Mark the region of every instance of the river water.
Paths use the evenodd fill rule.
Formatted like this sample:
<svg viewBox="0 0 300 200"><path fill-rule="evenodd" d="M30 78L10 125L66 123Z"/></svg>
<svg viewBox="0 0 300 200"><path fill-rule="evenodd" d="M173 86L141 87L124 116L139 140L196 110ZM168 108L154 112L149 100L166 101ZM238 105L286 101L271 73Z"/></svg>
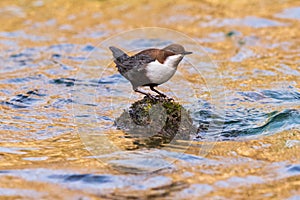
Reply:
<svg viewBox="0 0 300 200"><path fill-rule="evenodd" d="M1 26L0 31L1 66L0 77L0 199L200 199L300 199L300 78L300 5L298 1L210 1L135 1L128 2L91 0L85 1L39 0L33 1L1 0L0 5ZM153 148L137 147L125 133L115 127L114 121L125 110L142 96L131 91L131 86L114 68L108 46L115 45L133 52L156 45L160 47L173 42L179 42L194 53L183 60L176 74L170 81L159 88L180 103L189 111L194 124L209 127L188 140L179 140L166 146Z"/></svg>

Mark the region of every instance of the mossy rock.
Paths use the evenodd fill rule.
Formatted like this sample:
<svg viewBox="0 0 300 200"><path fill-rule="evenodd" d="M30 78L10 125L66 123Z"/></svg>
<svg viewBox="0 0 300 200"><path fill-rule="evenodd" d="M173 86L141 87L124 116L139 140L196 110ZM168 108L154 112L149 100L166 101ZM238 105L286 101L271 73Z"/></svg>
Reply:
<svg viewBox="0 0 300 200"><path fill-rule="evenodd" d="M175 143L179 140L188 140L197 133L197 128L193 124L193 122L187 110L183 108L180 104L176 102L172 99L160 97L150 98L146 95L144 98L132 104L130 108L122 113L120 117L115 120L115 124L118 129L124 130L128 137L132 137L134 139L134 143L139 146L154 147L160 146L169 142Z"/></svg>

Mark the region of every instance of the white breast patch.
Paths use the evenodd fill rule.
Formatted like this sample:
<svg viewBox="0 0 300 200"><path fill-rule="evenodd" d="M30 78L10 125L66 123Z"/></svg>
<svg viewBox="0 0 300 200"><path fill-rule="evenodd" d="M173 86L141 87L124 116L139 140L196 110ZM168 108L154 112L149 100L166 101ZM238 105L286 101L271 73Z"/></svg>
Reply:
<svg viewBox="0 0 300 200"><path fill-rule="evenodd" d="M168 57L164 64L162 64L156 60L155 62L149 64L147 68L147 76L151 81L152 83L161 84L169 80L174 74L176 72L178 60L182 58L182 55L174 55Z"/></svg>

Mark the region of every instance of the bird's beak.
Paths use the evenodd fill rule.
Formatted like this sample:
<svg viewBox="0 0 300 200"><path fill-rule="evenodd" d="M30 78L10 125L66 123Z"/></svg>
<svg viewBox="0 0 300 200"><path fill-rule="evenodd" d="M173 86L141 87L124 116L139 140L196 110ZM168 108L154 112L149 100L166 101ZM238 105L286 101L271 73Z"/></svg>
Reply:
<svg viewBox="0 0 300 200"><path fill-rule="evenodd" d="M194 52L190 52L186 51L181 54L185 55L192 54Z"/></svg>

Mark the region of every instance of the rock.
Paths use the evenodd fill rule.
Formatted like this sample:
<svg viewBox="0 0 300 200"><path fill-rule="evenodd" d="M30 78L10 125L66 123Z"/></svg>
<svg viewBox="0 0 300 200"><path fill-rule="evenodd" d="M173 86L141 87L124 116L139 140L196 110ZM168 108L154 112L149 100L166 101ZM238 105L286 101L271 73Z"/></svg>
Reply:
<svg viewBox="0 0 300 200"><path fill-rule="evenodd" d="M157 96L152 98L145 96L144 98L134 103L130 106L129 110L125 110L115 121L116 128L123 130L130 137L134 138L134 144L139 146L154 147L160 146L164 144L171 143L175 143L179 140L190 140L191 137L196 135L197 129L193 124L193 122L187 110L183 108L180 104L176 102L172 99L160 97Z"/></svg>

